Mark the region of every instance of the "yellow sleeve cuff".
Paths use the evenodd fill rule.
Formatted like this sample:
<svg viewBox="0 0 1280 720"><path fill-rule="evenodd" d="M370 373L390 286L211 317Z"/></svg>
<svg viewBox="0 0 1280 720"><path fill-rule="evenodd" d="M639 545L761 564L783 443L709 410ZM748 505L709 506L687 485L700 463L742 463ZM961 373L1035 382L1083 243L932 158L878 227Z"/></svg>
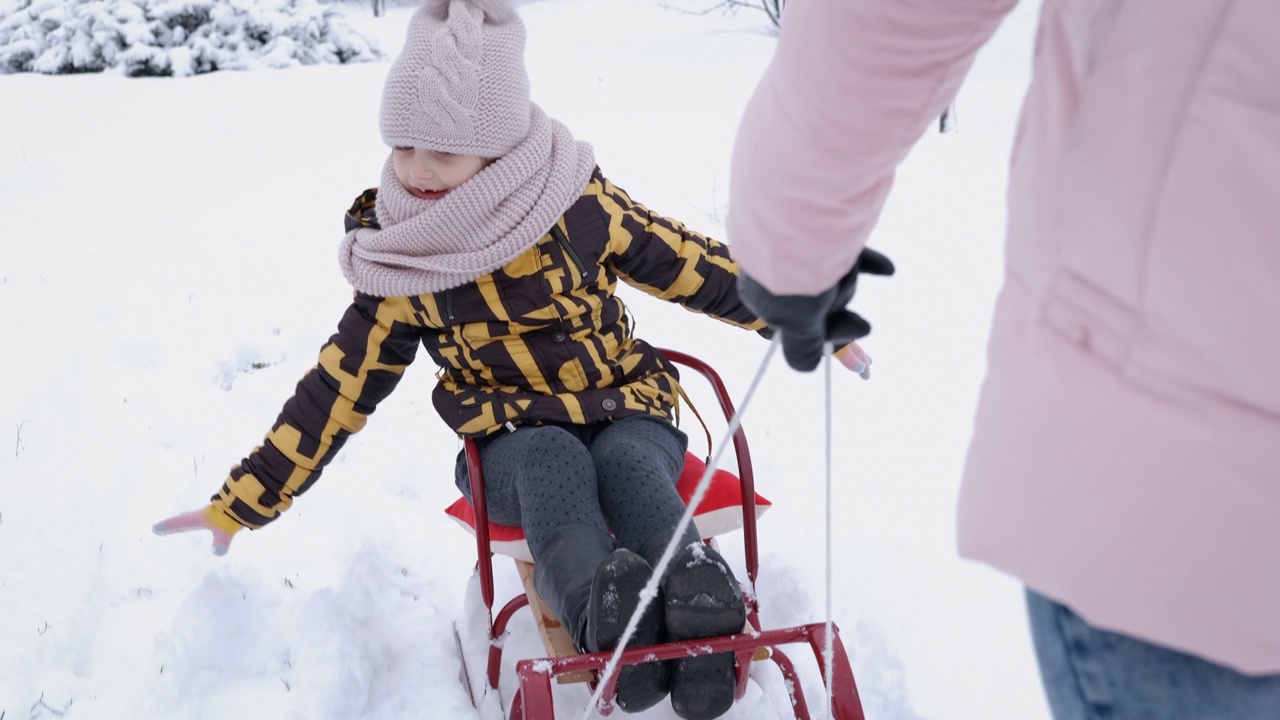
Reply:
<svg viewBox="0 0 1280 720"><path fill-rule="evenodd" d="M236 520L233 516L220 506L211 504L205 508L204 514L209 525L232 535L245 527Z"/></svg>

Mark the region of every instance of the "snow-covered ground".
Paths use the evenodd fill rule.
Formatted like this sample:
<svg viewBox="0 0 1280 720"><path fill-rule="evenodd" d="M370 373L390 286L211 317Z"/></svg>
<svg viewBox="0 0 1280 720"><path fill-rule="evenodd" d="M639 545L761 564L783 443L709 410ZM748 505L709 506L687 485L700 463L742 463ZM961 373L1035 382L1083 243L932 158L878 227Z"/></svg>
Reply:
<svg viewBox="0 0 1280 720"><path fill-rule="evenodd" d="M475 617L464 601L475 558L470 538L441 512L456 496L450 476L458 443L430 408L433 371L425 356L291 513L261 532L239 534L225 558L210 555L207 535L153 536L152 522L204 504L233 464L259 442L350 299L334 258L344 210L358 192L375 183L386 152L377 133L378 98L387 63L132 80L110 75L0 77L0 378L0 718L478 718L459 680L453 621ZM959 97L959 134L926 136L906 163L873 243L897 261L899 276L862 282L856 304L877 328L864 345L876 360L872 380L836 373L833 604L870 719L1035 720L1046 718L1017 583L957 557L953 541L955 497L983 363L990 308L1000 279L1005 168L1019 100L1027 81L1036 3L1023 3L983 54ZM544 0L523 5L534 98L594 147L604 172L640 202L714 236L722 236L729 154L738 116L772 48L762 15L680 12L710 5L639 0ZM821 620L824 616L822 376L792 373L778 360L745 416L761 492L776 503L760 524L762 615L767 628ZM739 396L766 350L758 337L630 292L640 336L711 361ZM758 666L750 697L727 718L787 718L776 670ZM395 54L411 8L396 6L382 19L351 3L348 20ZM523 610L506 645L508 663L542 652ZM588 693L581 684L557 689L564 717L581 715ZM820 698L820 680L811 660L800 662L810 700ZM499 562L500 595L519 584L509 563ZM741 568L740 536L720 540L727 555ZM701 429L687 416L685 428L700 446ZM705 415L714 406L689 382ZM642 717L675 718L666 705Z"/></svg>

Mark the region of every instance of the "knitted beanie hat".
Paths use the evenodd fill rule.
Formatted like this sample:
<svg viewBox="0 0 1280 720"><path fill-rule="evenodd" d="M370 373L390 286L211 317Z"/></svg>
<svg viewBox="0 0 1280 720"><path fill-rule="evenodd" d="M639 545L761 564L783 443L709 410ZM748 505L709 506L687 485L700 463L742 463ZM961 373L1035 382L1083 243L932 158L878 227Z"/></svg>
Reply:
<svg viewBox="0 0 1280 720"><path fill-rule="evenodd" d="M390 69L384 85L379 125L384 142L391 147L411 147L489 158L502 157L519 144L529 132L531 106L529 81L524 65L525 28L509 0L428 0L411 18L404 47Z"/></svg>

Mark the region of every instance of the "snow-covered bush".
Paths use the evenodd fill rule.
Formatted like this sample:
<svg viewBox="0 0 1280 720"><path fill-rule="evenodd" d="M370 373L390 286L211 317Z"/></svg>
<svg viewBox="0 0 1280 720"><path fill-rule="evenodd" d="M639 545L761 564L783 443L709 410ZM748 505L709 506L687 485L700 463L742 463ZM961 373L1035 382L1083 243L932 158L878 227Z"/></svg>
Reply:
<svg viewBox="0 0 1280 720"><path fill-rule="evenodd" d="M131 76L185 76L222 70L241 70L317 64L374 61L384 57L378 48L345 23L339 11L310 0L10 0L0 22L0 72L33 72L51 74L98 72L112 68Z"/></svg>

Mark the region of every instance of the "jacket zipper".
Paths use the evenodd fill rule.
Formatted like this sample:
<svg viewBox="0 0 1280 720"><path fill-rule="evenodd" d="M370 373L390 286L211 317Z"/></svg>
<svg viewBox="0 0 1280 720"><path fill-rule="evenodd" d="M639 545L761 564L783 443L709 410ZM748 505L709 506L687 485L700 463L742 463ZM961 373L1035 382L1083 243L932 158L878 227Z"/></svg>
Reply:
<svg viewBox="0 0 1280 720"><path fill-rule="evenodd" d="M447 319L451 325L455 319L453 305L452 289L445 291L445 306Z"/></svg>
<svg viewBox="0 0 1280 720"><path fill-rule="evenodd" d="M580 278L585 279L587 276L587 270L585 265L573 249L567 237L561 229L557 226L552 226L551 233L554 238L562 247L564 251L578 271Z"/></svg>

